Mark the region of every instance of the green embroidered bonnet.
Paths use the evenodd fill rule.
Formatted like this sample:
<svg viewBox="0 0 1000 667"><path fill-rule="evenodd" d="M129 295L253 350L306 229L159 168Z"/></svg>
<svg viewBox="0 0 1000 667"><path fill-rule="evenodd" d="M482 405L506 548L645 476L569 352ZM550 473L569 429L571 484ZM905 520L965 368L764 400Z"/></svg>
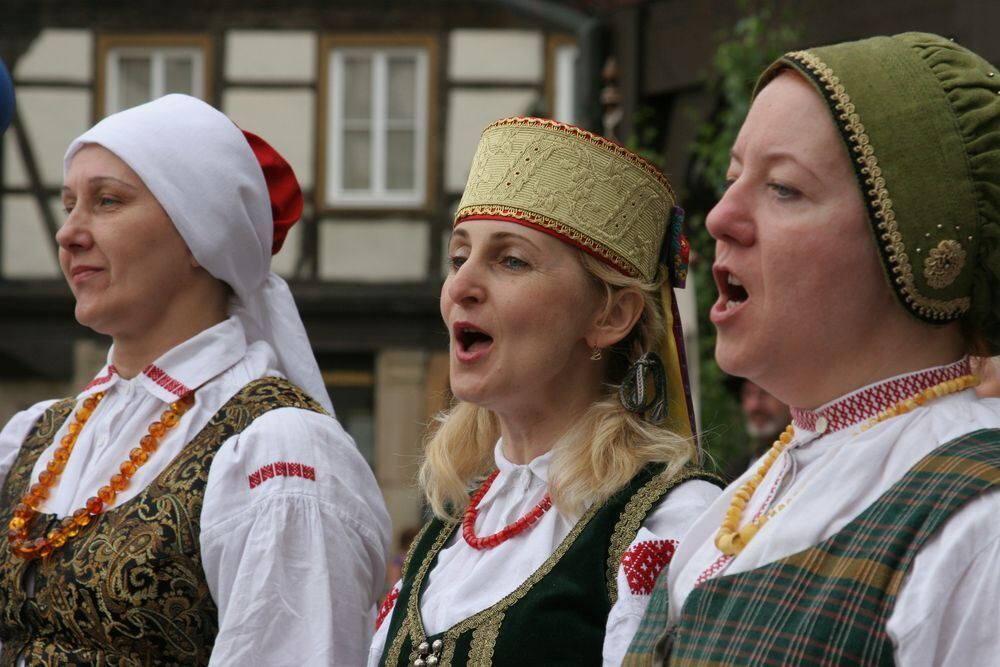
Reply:
<svg viewBox="0 0 1000 667"><path fill-rule="evenodd" d="M965 318L987 341L991 355L1000 352L1000 74L987 61L950 40L932 34L906 33L889 37L882 36L785 54L765 71L758 82L755 94L783 70L792 68L812 83L828 106L854 169L887 278L903 308L920 320L936 325Z"/></svg>

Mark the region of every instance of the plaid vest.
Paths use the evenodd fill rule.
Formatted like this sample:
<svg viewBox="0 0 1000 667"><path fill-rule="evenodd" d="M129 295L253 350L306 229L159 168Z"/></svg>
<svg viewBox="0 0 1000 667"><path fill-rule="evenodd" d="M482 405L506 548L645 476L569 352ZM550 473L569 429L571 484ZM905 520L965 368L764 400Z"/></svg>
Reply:
<svg viewBox="0 0 1000 667"><path fill-rule="evenodd" d="M1000 430L982 429L948 442L925 456L874 503L835 535L804 551L747 572L714 578L694 589L685 602L677 625L664 634L665 607L656 619L648 613L623 665L652 665L654 653L663 649L671 665L746 665L755 664L840 665L893 665L893 645L885 629L902 585L919 550L954 513L980 495L1000 486Z"/></svg>
<svg viewBox="0 0 1000 667"><path fill-rule="evenodd" d="M209 592L200 558L200 517L209 470L216 453L225 441L244 430L254 419L275 408L292 407L323 411L314 401L284 379L266 378L250 382L225 404L150 485L133 498L107 510L62 547L45 559L28 561L15 557L7 547L0 548L0 666L12 667L21 655L28 665L88 665L126 667L161 665L207 665L218 628L217 610ZM77 403L69 399L54 404L39 419L20 451L0 492L0 520L8 524L18 499L29 487L32 468ZM32 538L59 523L53 515L39 515L32 524ZM35 593L29 596L24 584L33 576Z"/></svg>
<svg viewBox="0 0 1000 667"><path fill-rule="evenodd" d="M662 474L663 465L645 467L629 484L604 503L592 505L550 557L528 579L502 600L439 634L428 636L423 627L418 606L423 585L438 555L459 524L432 519L415 539L403 569L403 585L397 600L380 665L395 667L412 665L417 660L443 667L462 665L486 666L524 664L573 667L600 665L607 618L616 597L618 564L648 513L659 504L670 489L689 479L704 479L718 484L717 478L692 467L671 478ZM427 649L419 650L426 641Z"/></svg>

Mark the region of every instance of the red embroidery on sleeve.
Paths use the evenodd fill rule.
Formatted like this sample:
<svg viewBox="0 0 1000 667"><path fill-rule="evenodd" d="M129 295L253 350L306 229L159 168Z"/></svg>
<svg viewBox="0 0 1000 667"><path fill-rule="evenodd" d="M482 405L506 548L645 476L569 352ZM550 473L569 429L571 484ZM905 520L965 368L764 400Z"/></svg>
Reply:
<svg viewBox="0 0 1000 667"><path fill-rule="evenodd" d="M315 468L300 463L279 461L269 464L263 466L248 476L249 486L252 489L277 476L296 477L315 481Z"/></svg>
<svg viewBox="0 0 1000 667"><path fill-rule="evenodd" d="M392 610L399 595L399 589L394 586L381 604L375 624L375 630L377 631L380 627L385 619Z"/></svg>
<svg viewBox="0 0 1000 667"><path fill-rule="evenodd" d="M631 592L636 595L648 595L652 593L656 579L663 569L668 565L674 554L677 544L676 540L652 540L635 543L622 556L621 561Z"/></svg>

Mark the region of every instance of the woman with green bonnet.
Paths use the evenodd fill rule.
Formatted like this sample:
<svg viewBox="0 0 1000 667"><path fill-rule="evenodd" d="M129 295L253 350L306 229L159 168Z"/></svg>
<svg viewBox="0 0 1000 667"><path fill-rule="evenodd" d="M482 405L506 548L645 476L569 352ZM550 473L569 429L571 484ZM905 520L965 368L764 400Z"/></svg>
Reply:
<svg viewBox="0 0 1000 667"><path fill-rule="evenodd" d="M706 221L717 244L713 271L720 295L710 314L718 332L716 358L726 373L746 377L792 407L792 422L770 449L696 520L658 584L624 664L730 665L819 664L988 665L997 661L997 594L1000 578L1000 401L978 398L968 355L996 354L1000 347L1000 75L992 65L952 41L931 34L907 33L788 53L768 68L758 82L754 101L732 150L727 190Z"/></svg>

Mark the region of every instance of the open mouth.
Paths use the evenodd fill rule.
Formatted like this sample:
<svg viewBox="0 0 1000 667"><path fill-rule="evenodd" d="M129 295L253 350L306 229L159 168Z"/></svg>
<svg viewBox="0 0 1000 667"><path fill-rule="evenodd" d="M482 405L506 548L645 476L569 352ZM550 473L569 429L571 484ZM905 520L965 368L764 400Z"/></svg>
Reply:
<svg viewBox="0 0 1000 667"><path fill-rule="evenodd" d="M478 352L483 351L491 345L493 341L493 337L481 329L467 322L457 322L453 328L454 338L460 352L468 354L474 354Z"/></svg>
<svg viewBox="0 0 1000 667"><path fill-rule="evenodd" d="M725 299L725 306L726 310L730 310L744 303L748 298L748 294L739 278L730 273L726 272L724 289L721 290L722 295Z"/></svg>

